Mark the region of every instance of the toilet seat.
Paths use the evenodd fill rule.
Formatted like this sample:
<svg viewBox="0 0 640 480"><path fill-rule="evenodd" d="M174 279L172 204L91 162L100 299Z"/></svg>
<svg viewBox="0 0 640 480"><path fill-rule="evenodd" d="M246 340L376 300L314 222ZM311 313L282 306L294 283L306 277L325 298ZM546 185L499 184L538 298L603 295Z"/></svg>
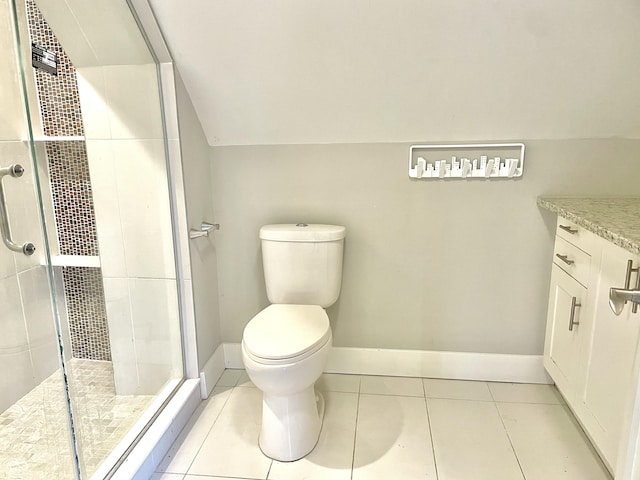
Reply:
<svg viewBox="0 0 640 480"><path fill-rule="evenodd" d="M331 331L328 317L323 308L317 305L307 305L273 304L263 310L250 320L245 328L243 336L243 345L247 356L256 362L266 364L283 364L301 360L311 355L324 346L331 337Z"/></svg>

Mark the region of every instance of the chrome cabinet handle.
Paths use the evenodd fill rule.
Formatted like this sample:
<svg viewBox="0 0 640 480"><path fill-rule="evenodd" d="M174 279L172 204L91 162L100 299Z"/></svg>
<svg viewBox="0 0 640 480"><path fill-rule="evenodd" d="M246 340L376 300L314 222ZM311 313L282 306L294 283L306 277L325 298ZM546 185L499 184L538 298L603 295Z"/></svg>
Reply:
<svg viewBox="0 0 640 480"><path fill-rule="evenodd" d="M633 268L633 260L628 260L626 272L625 277L625 285L624 290L629 290L631 283L631 277L632 273L637 273L636 280L636 284L635 288L640 290L640 267ZM638 303L634 302L632 309L632 313L637 313L638 309ZM625 300L624 303L626 304L628 300Z"/></svg>
<svg viewBox="0 0 640 480"><path fill-rule="evenodd" d="M15 164L8 167L0 168L0 227L3 242L10 250L22 253L28 256L32 255L36 249L32 243L24 243L23 245L19 245L13 242L11 238L8 216L2 180L7 175L17 178L22 176L24 172L24 168L20 164Z"/></svg>
<svg viewBox="0 0 640 480"><path fill-rule="evenodd" d="M573 235L577 233L578 233L578 229L574 229L569 226L559 224L559 228Z"/></svg>
<svg viewBox="0 0 640 480"><path fill-rule="evenodd" d="M573 260L569 260L567 255L556 254L556 256L566 264L569 265L573 265L575 262Z"/></svg>
<svg viewBox="0 0 640 480"><path fill-rule="evenodd" d="M573 330L574 325L578 325L581 324L577 321L575 321L575 311L576 307L581 307L581 304L577 303L577 297L573 296L575 297L572 297L571 310L569 322L569 331L573 331Z"/></svg>

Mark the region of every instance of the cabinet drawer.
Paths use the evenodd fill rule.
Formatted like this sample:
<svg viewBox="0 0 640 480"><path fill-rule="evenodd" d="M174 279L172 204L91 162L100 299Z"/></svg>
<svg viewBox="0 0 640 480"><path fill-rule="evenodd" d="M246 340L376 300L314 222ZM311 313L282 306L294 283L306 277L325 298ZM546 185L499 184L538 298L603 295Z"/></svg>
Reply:
<svg viewBox="0 0 640 480"><path fill-rule="evenodd" d="M587 230L583 227L578 225L573 222L559 216L557 222L556 235L559 237L576 246L582 250L588 252L590 252L593 247L597 237L596 235Z"/></svg>
<svg viewBox="0 0 640 480"><path fill-rule="evenodd" d="M588 283L591 259L590 255L581 250L574 245L568 242L558 234L555 242L553 262L584 286L588 288Z"/></svg>

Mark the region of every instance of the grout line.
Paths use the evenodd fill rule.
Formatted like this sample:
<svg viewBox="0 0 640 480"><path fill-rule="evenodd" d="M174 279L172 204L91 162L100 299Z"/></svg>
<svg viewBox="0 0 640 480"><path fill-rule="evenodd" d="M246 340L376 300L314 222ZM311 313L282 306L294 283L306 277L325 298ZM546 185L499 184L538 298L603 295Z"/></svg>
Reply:
<svg viewBox="0 0 640 480"><path fill-rule="evenodd" d="M355 462L356 444L358 425L360 398L361 394L360 394L362 379L360 376L358 383L357 401L354 433L353 443L352 460L350 479L352 480L354 471Z"/></svg>
<svg viewBox="0 0 640 480"><path fill-rule="evenodd" d="M526 476L522 466L514 445L507 428L501 413L497 405L497 402L493 402L502 424L504 430L513 452L524 480L526 480Z"/></svg>
<svg viewBox="0 0 640 480"><path fill-rule="evenodd" d="M438 471L437 460L435 450L435 446L432 429L431 428L431 423L429 411L428 400L426 396L426 388L423 381L423 392L425 396L424 398L427 417L428 426L431 445L432 454L434 463L434 467L436 475L436 480L439 478Z"/></svg>
<svg viewBox="0 0 640 480"><path fill-rule="evenodd" d="M219 418L226 406L232 394L235 387L230 387L230 391L223 403L223 404L218 413L215 417L201 443L192 459L189 464L184 475L188 475L193 463L200 452L210 433L213 427ZM207 400L208 402L211 398L211 394ZM184 442L184 438L180 445L181 446ZM226 388L225 386L220 388ZM173 447L173 445L169 448Z"/></svg>
<svg viewBox="0 0 640 480"><path fill-rule="evenodd" d="M265 477L265 480L268 480L269 478L270 472L273 466L274 460L272 459L268 469L267 474Z"/></svg>

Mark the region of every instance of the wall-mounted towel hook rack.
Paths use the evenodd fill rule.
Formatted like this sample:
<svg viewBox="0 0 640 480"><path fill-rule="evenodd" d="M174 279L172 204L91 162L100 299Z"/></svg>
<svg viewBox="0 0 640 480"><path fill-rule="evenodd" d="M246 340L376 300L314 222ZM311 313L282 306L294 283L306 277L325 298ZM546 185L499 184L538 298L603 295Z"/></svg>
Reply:
<svg viewBox="0 0 640 480"><path fill-rule="evenodd" d="M210 231L215 230L220 230L220 224L207 222L203 221L201 225L200 230L194 229L190 229L189 233L190 239L192 239L206 236L208 237Z"/></svg>
<svg viewBox="0 0 640 480"><path fill-rule="evenodd" d="M24 168L20 164L16 164L6 167L0 168L0 227L3 242L10 250L22 253L28 256L32 255L36 249L32 243L25 243L21 245L14 243L11 239L8 217L2 180L7 175L17 178L21 177L24 172Z"/></svg>

